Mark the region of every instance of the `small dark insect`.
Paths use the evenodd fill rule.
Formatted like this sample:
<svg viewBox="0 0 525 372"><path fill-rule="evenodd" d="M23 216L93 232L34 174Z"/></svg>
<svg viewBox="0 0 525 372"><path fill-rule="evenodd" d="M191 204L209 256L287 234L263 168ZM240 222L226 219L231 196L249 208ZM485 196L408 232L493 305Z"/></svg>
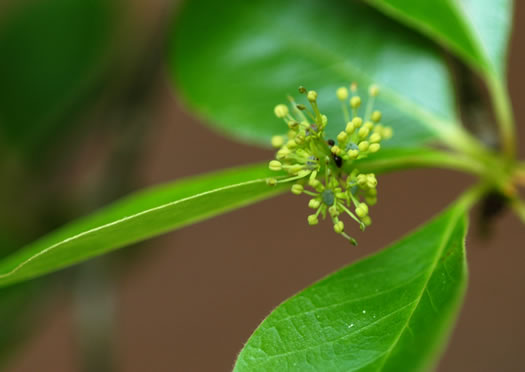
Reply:
<svg viewBox="0 0 525 372"><path fill-rule="evenodd" d="M333 139L329 139L327 142L330 147L335 145L335 141Z"/></svg>
<svg viewBox="0 0 525 372"><path fill-rule="evenodd" d="M335 163L338 168L341 168L343 160L341 157L334 154L333 157L333 159Z"/></svg>

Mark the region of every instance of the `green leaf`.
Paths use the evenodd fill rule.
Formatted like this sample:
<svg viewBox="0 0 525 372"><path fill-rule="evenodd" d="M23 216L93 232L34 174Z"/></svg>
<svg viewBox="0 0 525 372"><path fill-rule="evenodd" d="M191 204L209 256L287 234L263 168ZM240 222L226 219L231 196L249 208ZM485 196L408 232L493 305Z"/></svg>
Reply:
<svg viewBox="0 0 525 372"><path fill-rule="evenodd" d="M275 177L277 173L268 171L265 163L241 168L233 169L196 177L143 191L128 197L98 212L70 224L9 255L0 262L0 287L12 283L42 275L168 231L176 229L254 202L271 196L284 190L290 186L285 183L281 183L274 187L267 187L265 180L268 176ZM471 164L469 159L462 160L459 156L434 150L412 150L389 149L381 151L367 159L361 159L353 164L363 172L382 173L398 169L420 167L444 167L479 173L476 163Z"/></svg>
<svg viewBox="0 0 525 372"><path fill-rule="evenodd" d="M464 199L415 232L381 252L347 267L329 276L286 301L271 313L256 330L239 355L234 371L302 371L419 371L431 365L438 355L452 326L464 293L467 278L464 244L467 223L465 211L467 203Z"/></svg>
<svg viewBox="0 0 525 372"><path fill-rule="evenodd" d="M430 37L459 56L472 68L478 72L487 85L489 93L498 122L503 150L507 156L514 157L516 149L515 132L513 114L505 77L506 63L506 54L512 22L513 0L427 0L423 1L401 0L366 0L371 4L393 17L411 26Z"/></svg>
<svg viewBox="0 0 525 372"><path fill-rule="evenodd" d="M87 95L96 87L107 68L108 53L115 39L115 30L119 20L111 1L101 0L55 0L50 2L26 2L10 6L6 14L2 14L0 21L0 89L0 138L13 147L31 152L44 149L46 143L51 142L72 125L71 114L88 103Z"/></svg>
<svg viewBox="0 0 525 372"><path fill-rule="evenodd" d="M512 21L512 0L429 0L423 1L401 0L366 0L371 4L388 14L417 29L440 43L455 53L476 70L482 72L496 73L503 77L505 73L506 58L506 52Z"/></svg>
<svg viewBox="0 0 525 372"><path fill-rule="evenodd" d="M298 0L286 1L272 0L249 2L238 0L228 2L228 6L212 0L194 0L186 2L178 17L171 44L171 71L181 93L189 106L220 131L246 141L269 145L270 136L287 131L285 124L274 117L273 108L277 103L286 102L286 95L298 96L297 88L300 84L318 91L320 108L329 118L328 132L334 137L345 125L339 102L335 96L336 88L354 81L360 84L362 95L366 97L368 84L378 83L382 90L375 106L383 112L384 123L393 127L395 134L387 145L393 147L414 147L435 139L456 140L459 131L451 85L446 67L437 51L423 38L361 3L345 0Z"/></svg>
<svg viewBox="0 0 525 372"><path fill-rule="evenodd" d="M274 195L282 191L286 186L282 184L270 188L264 180L275 173L269 171L265 164L229 170L191 178L141 192L126 198L92 215L64 227L44 237L14 253L0 261L0 286L39 276L110 251L214 216Z"/></svg>

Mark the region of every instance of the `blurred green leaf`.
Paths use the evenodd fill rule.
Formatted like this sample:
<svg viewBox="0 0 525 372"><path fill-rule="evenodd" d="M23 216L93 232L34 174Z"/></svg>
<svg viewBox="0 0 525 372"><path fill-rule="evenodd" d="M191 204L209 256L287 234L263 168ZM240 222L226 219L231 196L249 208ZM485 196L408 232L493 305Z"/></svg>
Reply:
<svg viewBox="0 0 525 372"><path fill-rule="evenodd" d="M270 188L265 181L267 177L275 177L277 174L268 170L266 163L198 176L139 192L113 204L100 211L71 223L47 235L0 260L0 287L26 279L36 277L108 252L115 249L212 217L274 195L285 190L289 185L284 182ZM474 173L483 172L476 168L477 164L453 154L427 149L387 149L367 158L354 162L354 166L364 172L382 173L394 170L411 168L440 167L464 170Z"/></svg>
<svg viewBox="0 0 525 372"><path fill-rule="evenodd" d="M153 188L130 196L90 216L67 225L27 246L0 261L0 286L20 281L42 275L127 245L206 219L269 197L284 190L284 184L273 187L268 186L264 180L272 174L265 165L253 166L227 170L179 181L163 186Z"/></svg>
<svg viewBox="0 0 525 372"><path fill-rule="evenodd" d="M466 266L464 244L467 223L464 203L458 203L412 234L379 253L349 266L331 275L301 292L283 303L266 318L250 338L238 357L234 371L238 372L249 371L386 371L399 372L420 371L431 365L439 353L455 319L466 285Z"/></svg>
<svg viewBox="0 0 525 372"><path fill-rule="evenodd" d="M285 102L287 95L298 96L297 88L300 84L318 91L321 111L329 117L328 133L334 137L343 127L344 122L339 103L335 96L336 87L355 81L360 84L362 95L366 97L368 84L378 83L382 90L375 106L383 111L384 124L394 126L395 136L387 145L393 147L411 147L440 138L454 138L458 127L449 75L441 57L425 39L389 19L363 4L347 0L330 0L326 1L304 0L281 1L273 0L247 2L238 0L228 2L228 6L211 0L194 0L186 2L175 24L171 49L171 69L174 80L187 104L215 128L239 139L268 145L270 136L287 131L285 124L273 116L273 108L277 103Z"/></svg>
<svg viewBox="0 0 525 372"><path fill-rule="evenodd" d="M12 147L31 152L44 149L46 143L52 142L72 125L72 113L83 108L90 102L89 93L96 88L108 65L108 54L115 39L115 34L118 18L112 1L102 0L54 0L23 2L13 5L7 14L3 14L0 23L0 101L0 139Z"/></svg>
<svg viewBox="0 0 525 372"><path fill-rule="evenodd" d="M372 5L408 25L413 27L432 38L454 52L473 68L483 73L497 73L500 77L504 77L506 64L506 53L512 22L512 14L513 0L429 0L423 1L401 0L366 0Z"/></svg>
<svg viewBox="0 0 525 372"><path fill-rule="evenodd" d="M512 22L513 0L437 0L419 1L405 0L366 0L371 4L400 21L409 25L430 37L459 56L466 64L479 73L487 86L499 127L501 147L508 157L514 157L516 145L513 113L506 82L506 55Z"/></svg>

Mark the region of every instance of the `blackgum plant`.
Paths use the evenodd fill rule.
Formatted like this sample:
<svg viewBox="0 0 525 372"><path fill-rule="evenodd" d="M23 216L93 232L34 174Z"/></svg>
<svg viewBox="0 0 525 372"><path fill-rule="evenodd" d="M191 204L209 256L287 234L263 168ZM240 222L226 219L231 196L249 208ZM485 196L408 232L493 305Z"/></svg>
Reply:
<svg viewBox="0 0 525 372"><path fill-rule="evenodd" d="M351 167L352 163L380 150L382 141L392 137L392 129L379 123L382 117L381 111L373 110L374 99L379 93L379 88L375 85L369 86L369 96L363 117L359 115L362 100L357 94L357 84L350 85L351 98L347 87L340 87L336 92L337 97L341 102L343 116L346 123L345 129L338 134L336 140L326 138L325 129L328 124L328 118L320 112L317 102L317 92L300 87L298 92L305 94L310 105L311 111L305 105L296 103L293 98L289 97L291 110L284 104L277 105L274 110L275 115L286 123L289 129L286 141L283 136L273 136L272 145L277 148L276 159L269 162L269 170L278 171L285 170L290 176L284 179L270 178L266 180L269 185L285 182L296 181L291 187L292 193L299 195L303 193L312 197L307 205L316 211L307 218L309 225L318 225L320 215L324 220L329 214L335 232L349 240L352 244L357 245L357 241L344 231L344 224L339 217L344 212L352 219L357 222L362 231L373 222L369 214L369 206L373 206L377 201L377 180L374 173L362 173L356 168ZM308 185L312 190L304 189ZM346 169L352 169L347 174Z"/></svg>

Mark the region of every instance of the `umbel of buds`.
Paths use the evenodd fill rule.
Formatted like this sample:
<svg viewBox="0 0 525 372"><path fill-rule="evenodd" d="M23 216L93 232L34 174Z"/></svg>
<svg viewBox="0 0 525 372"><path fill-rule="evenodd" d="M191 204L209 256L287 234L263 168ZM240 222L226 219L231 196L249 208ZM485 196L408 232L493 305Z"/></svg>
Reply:
<svg viewBox="0 0 525 372"><path fill-rule="evenodd" d="M289 97L290 107L281 103L275 107L274 112L276 116L284 121L288 127L288 137L276 136L272 137L272 145L277 148L276 159L269 162L269 169L275 171L285 171L290 175L285 178L268 178L267 183L272 186L278 183L295 181L290 189L295 195L305 194L311 197L307 205L315 211L306 219L310 225L317 225L321 216L324 220L329 216L333 224L334 231L349 240L355 246L357 241L345 232L345 226L340 217L344 213L359 224L361 230L370 225L369 207L377 202L377 179L373 173L360 173L358 169L352 167L353 162L380 150L382 141L392 137L392 129L380 123L382 117L381 112L373 109L374 99L379 93L379 88L375 85L369 86L369 95L364 114L360 117L361 98L357 93L357 86L353 83L349 89L341 86L335 93L341 104L343 117L345 121L341 131L334 140L325 137L325 129L328 123L328 118L320 112L317 102L317 92L300 87L298 91L306 96L310 109L305 105L296 103L293 98Z"/></svg>

